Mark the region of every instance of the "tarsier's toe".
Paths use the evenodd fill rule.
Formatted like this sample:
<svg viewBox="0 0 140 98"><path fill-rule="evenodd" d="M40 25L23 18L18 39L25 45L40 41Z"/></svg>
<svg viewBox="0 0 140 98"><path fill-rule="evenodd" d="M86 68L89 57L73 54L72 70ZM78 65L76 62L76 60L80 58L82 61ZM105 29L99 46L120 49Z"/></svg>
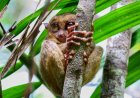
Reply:
<svg viewBox="0 0 140 98"><path fill-rule="evenodd" d="M74 59L73 58L75 54L75 51L73 50L72 49L69 53L69 55L68 60Z"/></svg>
<svg viewBox="0 0 140 98"><path fill-rule="evenodd" d="M87 42L86 45L87 46L91 46L91 42Z"/></svg>
<svg viewBox="0 0 140 98"><path fill-rule="evenodd" d="M67 65L71 59L72 60L75 54L75 51L73 50L69 51L68 50L66 54L65 52L65 61Z"/></svg>
<svg viewBox="0 0 140 98"><path fill-rule="evenodd" d="M76 54L75 53L74 49L73 51L72 49L69 54L72 55Z"/></svg>
<svg viewBox="0 0 140 98"><path fill-rule="evenodd" d="M88 63L88 54L84 51L83 56L85 65L86 64Z"/></svg>

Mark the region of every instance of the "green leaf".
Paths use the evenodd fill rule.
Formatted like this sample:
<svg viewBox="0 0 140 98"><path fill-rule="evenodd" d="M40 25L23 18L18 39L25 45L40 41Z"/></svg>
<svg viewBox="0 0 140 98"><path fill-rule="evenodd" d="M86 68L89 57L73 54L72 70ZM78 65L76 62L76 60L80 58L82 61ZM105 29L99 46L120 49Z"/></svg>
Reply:
<svg viewBox="0 0 140 98"><path fill-rule="evenodd" d="M137 52L129 58L128 71L129 72L133 71L135 69L136 69L140 68L140 66L137 65L140 65L140 59L139 61L140 55L140 51L139 51ZM133 70L131 70L132 68Z"/></svg>
<svg viewBox="0 0 140 98"><path fill-rule="evenodd" d="M16 29L12 31L12 34L17 35L23 31L27 26L29 23L34 21L41 13L43 8L42 8L38 10L34 13L28 16L22 20L16 25Z"/></svg>
<svg viewBox="0 0 140 98"><path fill-rule="evenodd" d="M130 57L129 59L128 70L128 74L126 78L126 87L127 87L134 83L138 80L140 79L140 60L139 62L140 56L140 51L137 52ZM101 89L101 85L99 86L98 86L94 93L91 95L91 98L100 98Z"/></svg>
<svg viewBox="0 0 140 98"><path fill-rule="evenodd" d="M60 3L53 9L56 10L61 9L73 6L77 6L79 0L61 0ZM50 8L55 4L58 0L54 0L51 4Z"/></svg>
<svg viewBox="0 0 140 98"><path fill-rule="evenodd" d="M9 4L10 0L0 0L0 13L4 7Z"/></svg>
<svg viewBox="0 0 140 98"><path fill-rule="evenodd" d="M139 80L140 80L140 71L140 67L139 68L139 69L132 70L134 71L130 73L128 73L128 77L126 79L127 83L126 81L126 87L130 86L130 85ZM138 65L137 66L140 66L140 65L140 64Z"/></svg>
<svg viewBox="0 0 140 98"><path fill-rule="evenodd" d="M106 8L107 8L116 3L120 1L121 0L98 0L96 4L96 10L95 8L96 12L97 13L105 9Z"/></svg>
<svg viewBox="0 0 140 98"><path fill-rule="evenodd" d="M70 13L71 13L72 9L75 8L75 10L79 0L62 0L54 9L54 10L61 9L63 10L65 7L65 9L69 9L70 10L65 12ZM96 13L97 13L105 9L105 8L109 7L114 4L118 2L119 1L121 0L97 0L96 3ZM55 0L53 1L51 6L54 5L55 2L57 2L57 0Z"/></svg>
<svg viewBox="0 0 140 98"><path fill-rule="evenodd" d="M140 28L134 32L132 37L131 46L132 47L138 43L140 43Z"/></svg>
<svg viewBox="0 0 140 98"><path fill-rule="evenodd" d="M70 13L68 12L73 13L75 13L76 6L69 6L71 7L64 8L57 13L57 15L60 15L66 13Z"/></svg>
<svg viewBox="0 0 140 98"><path fill-rule="evenodd" d="M140 57L140 51L139 51L133 55L129 58L128 70L128 74L126 79L127 83L126 81L126 87L127 87L133 83L140 79L140 59L139 61Z"/></svg>
<svg viewBox="0 0 140 98"><path fill-rule="evenodd" d="M32 51L33 51L36 56L40 51L41 45L42 43L45 39L48 33L49 32L45 29L41 34L34 45L34 47Z"/></svg>
<svg viewBox="0 0 140 98"><path fill-rule="evenodd" d="M140 10L139 12L140 6L140 2L135 2L131 4L130 4L115 10L97 19L94 23L94 30L95 28L94 38L96 43L100 42L118 33L126 30L130 28L139 24L140 24Z"/></svg>
<svg viewBox="0 0 140 98"><path fill-rule="evenodd" d="M27 89L28 84L23 84L25 85L21 85L13 87L12 87L3 91L3 98L22 98L24 94L26 89ZM37 89L41 84L40 82L37 82L32 84L33 86L33 91Z"/></svg>
<svg viewBox="0 0 140 98"><path fill-rule="evenodd" d="M9 73L5 73L7 74L2 78L5 78L13 73L22 67L23 64L20 62L18 62L11 68L10 69L8 72ZM0 69L0 73L2 71L3 67L1 67Z"/></svg>
<svg viewBox="0 0 140 98"><path fill-rule="evenodd" d="M100 98L101 92L101 83L95 90L91 96L90 98Z"/></svg>

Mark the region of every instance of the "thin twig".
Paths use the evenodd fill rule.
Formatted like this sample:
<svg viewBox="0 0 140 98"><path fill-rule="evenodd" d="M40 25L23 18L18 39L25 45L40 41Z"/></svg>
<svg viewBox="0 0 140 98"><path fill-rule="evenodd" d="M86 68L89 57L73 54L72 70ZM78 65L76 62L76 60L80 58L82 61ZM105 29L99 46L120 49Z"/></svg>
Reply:
<svg viewBox="0 0 140 98"><path fill-rule="evenodd" d="M11 26L7 32L6 31L1 23L0 24L0 25L2 29L4 34L0 41L0 50L4 45L5 47L5 44L9 43L7 42L12 42L12 40L14 37L14 35L10 34L9 33L10 30L11 32L17 27L15 26L14 26L16 22L17 21L15 21L12 26Z"/></svg>

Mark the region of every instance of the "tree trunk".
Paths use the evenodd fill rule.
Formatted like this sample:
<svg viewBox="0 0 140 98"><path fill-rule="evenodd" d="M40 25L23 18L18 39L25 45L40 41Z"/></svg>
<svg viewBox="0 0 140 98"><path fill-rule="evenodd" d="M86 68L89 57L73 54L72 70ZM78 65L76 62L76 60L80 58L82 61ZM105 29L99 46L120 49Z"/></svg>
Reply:
<svg viewBox="0 0 140 98"><path fill-rule="evenodd" d="M106 63L104 67L103 80L102 89L102 93L101 98L124 98L125 82L127 80L125 80L127 73L127 67L129 55L129 50L131 42L131 37L132 35L130 31L128 30L124 32L123 32L112 37L107 40L107 54ZM124 4L124 1L122 1L121 4ZM125 4L126 2L126 0L125 0Z"/></svg>
<svg viewBox="0 0 140 98"><path fill-rule="evenodd" d="M83 68L82 64L83 66L83 54L85 46L83 45L81 45L79 49L77 51L75 55L73 60L69 63L67 69L65 79L63 91L63 98L78 98L80 97L80 93L82 85L83 77L82 78L84 68ZM91 31L91 27L93 18L93 13L95 9L95 0L79 0L79 2L77 8L77 15L76 22L80 24L79 25L78 30L81 31L85 30L87 31Z"/></svg>
<svg viewBox="0 0 140 98"><path fill-rule="evenodd" d="M129 49L131 41L131 34L128 29L128 31L121 33L113 37L108 39L107 50L107 56L106 63L104 69L103 83L102 94L102 98L124 98L125 83L125 79L127 74L127 66L129 55Z"/></svg>

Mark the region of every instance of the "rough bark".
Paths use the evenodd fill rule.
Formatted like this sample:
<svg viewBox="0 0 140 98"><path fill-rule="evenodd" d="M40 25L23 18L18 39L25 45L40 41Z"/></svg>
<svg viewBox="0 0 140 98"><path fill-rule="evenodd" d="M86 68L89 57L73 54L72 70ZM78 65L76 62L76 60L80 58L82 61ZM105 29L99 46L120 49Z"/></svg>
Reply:
<svg viewBox="0 0 140 98"><path fill-rule="evenodd" d="M108 39L107 50L107 56L106 63L104 69L103 85L102 92L102 98L124 98L125 83L125 79L127 74L127 65L129 54L129 49L131 41L131 34L128 29L128 31L121 33L113 37Z"/></svg>
<svg viewBox="0 0 140 98"><path fill-rule="evenodd" d="M129 50L131 42L131 37L132 35L130 31L128 30L124 32L123 32L112 37L107 40L107 54L106 63L104 67L103 80L102 89L102 93L101 98L124 98L125 82L127 80L125 80L127 73L127 67L129 55ZM124 4L123 2L120 3Z"/></svg>
<svg viewBox="0 0 140 98"><path fill-rule="evenodd" d="M74 58L68 65L66 73L64 85L63 92L63 98L79 98L80 96L80 91L81 91L83 76L82 78L83 71L84 69L82 65L83 65L83 53L85 46L83 45L81 45L79 49L77 51ZM91 27L93 18L93 13L95 9L95 0L79 0L79 2L77 8L77 15L76 15L77 17L76 22L80 24L79 25L78 30L81 31L85 30L87 31L91 31Z"/></svg>

